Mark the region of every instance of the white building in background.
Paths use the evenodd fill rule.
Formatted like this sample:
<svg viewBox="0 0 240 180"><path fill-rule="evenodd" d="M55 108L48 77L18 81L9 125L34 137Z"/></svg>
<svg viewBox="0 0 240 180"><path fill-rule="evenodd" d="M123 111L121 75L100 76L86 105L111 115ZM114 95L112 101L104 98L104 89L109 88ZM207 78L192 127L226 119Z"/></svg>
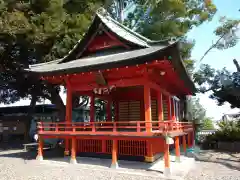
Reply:
<svg viewBox="0 0 240 180"><path fill-rule="evenodd" d="M225 114L222 116L222 120L239 120L240 118L240 111L239 113L231 114Z"/></svg>

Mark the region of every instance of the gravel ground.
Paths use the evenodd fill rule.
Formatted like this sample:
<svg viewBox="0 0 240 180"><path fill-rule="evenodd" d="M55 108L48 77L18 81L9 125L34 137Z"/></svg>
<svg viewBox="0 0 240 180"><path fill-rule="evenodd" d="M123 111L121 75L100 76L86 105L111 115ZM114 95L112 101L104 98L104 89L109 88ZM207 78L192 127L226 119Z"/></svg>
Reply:
<svg viewBox="0 0 240 180"><path fill-rule="evenodd" d="M196 163L196 167L190 172L188 174L184 179L189 180L240 180L240 153L231 153L221 152L207 151L203 151L197 156Z"/></svg>
<svg viewBox="0 0 240 180"><path fill-rule="evenodd" d="M134 170L128 172L119 170L114 170L112 169L83 164L77 166L61 163L63 164L53 163L43 164L35 160L34 159L36 154L32 152L33 153L26 153L21 150L17 149L13 149L9 150L5 149L6 150L0 150L0 180L70 180L107 180L111 179L122 180L160 180L164 179L160 173L152 172L146 172ZM198 155L198 160L197 160L195 168L184 177L185 180L235 180L240 179L240 154L232 154L209 151L205 151ZM50 156L54 155L58 156L58 152L52 152L50 151L44 155L46 156Z"/></svg>

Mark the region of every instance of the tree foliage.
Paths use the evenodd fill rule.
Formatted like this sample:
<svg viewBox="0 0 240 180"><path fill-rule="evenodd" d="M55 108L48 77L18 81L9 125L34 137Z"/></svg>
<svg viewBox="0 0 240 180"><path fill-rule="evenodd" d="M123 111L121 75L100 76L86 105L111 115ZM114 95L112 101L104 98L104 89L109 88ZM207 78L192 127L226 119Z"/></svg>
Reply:
<svg viewBox="0 0 240 180"><path fill-rule="evenodd" d="M128 14L128 18L124 21L125 25L129 26L131 29L135 29L139 32L145 36L156 40L177 37L181 37L185 35L192 27L200 25L203 22L207 20L211 20L216 11L215 5L210 1L207 2L203 0L150 0L145 1L141 0L134 0L135 6L134 11Z"/></svg>
<svg viewBox="0 0 240 180"><path fill-rule="evenodd" d="M219 37L220 41L216 44L215 48L217 48L221 50L233 47L236 45L239 39L237 31L238 32L240 29L240 19L230 19L225 17L221 17L220 21L221 25L214 31L215 35Z"/></svg>
<svg viewBox="0 0 240 180"><path fill-rule="evenodd" d="M128 14L127 18L124 20L124 24L130 28L151 39L156 40L172 39L181 38L182 40L182 53L185 64L190 73L192 73L194 62L190 57L192 49L194 45L194 41L188 40L186 38L186 33L194 27L201 25L204 21L210 21L214 15L216 11L216 6L209 0L208 1L204 0L146 0L147 1L139 0L131 0L134 2L135 6L134 10Z"/></svg>
<svg viewBox="0 0 240 180"><path fill-rule="evenodd" d="M209 65L207 64L202 64L197 72L194 73L194 80L197 85L198 85L199 91L200 92L205 93L209 91L211 92L210 97L211 98L217 101L218 105L222 105L226 102L230 103L232 108L236 107L240 107L240 99L239 97L240 93L238 93L240 88L240 71L232 72L234 73L230 72L225 68L224 68L220 70L216 70ZM235 63L237 69L239 69L237 61L234 58L234 65Z"/></svg>
<svg viewBox="0 0 240 180"><path fill-rule="evenodd" d="M214 134L216 140L217 139L219 141L240 141L240 120L220 120L217 124L219 127L218 131Z"/></svg>
<svg viewBox="0 0 240 180"><path fill-rule="evenodd" d="M205 130L212 130L216 128L214 128L213 119L212 118L206 117L204 118L202 124L203 122L202 127L202 129Z"/></svg>
<svg viewBox="0 0 240 180"><path fill-rule="evenodd" d="M188 102L188 112L190 117L188 118L191 119L194 121L200 121L200 122L204 119L206 115L206 111L202 105L201 106L199 98L192 97Z"/></svg>
<svg viewBox="0 0 240 180"><path fill-rule="evenodd" d="M32 97L32 100L37 101L41 98L48 99L64 112L63 108L64 106L59 94L60 88L44 83L34 76L21 71L30 64L45 62L64 57L82 37L87 30L94 14L97 8L103 4L103 0L20 0L0 0L0 97L0 102L7 103L11 103L17 101L22 98ZM150 0L146 1L138 0L123 0L122 2L133 3L135 8L130 12L124 22L125 25L145 36L155 40L160 40L168 38L181 38L183 43L182 53L187 67L192 70L194 62L190 57L194 42L186 39L185 34L192 28L212 18L216 11L216 7L211 1L201 0ZM116 1L109 1L104 1L106 6L115 18L116 16L116 10L113 5ZM84 98L83 104L87 102L87 98ZM76 100L76 104L80 103L75 95Z"/></svg>
<svg viewBox="0 0 240 180"><path fill-rule="evenodd" d="M101 2L96 0L84 1L68 0L24 0L26 1L12 0L10 1L2 0L0 2L0 54L0 63L0 102L9 103L15 102L21 98L25 98L32 95L49 99L54 103L61 100L58 99L59 88L55 88L49 85L44 84L35 77L27 75L21 70L31 64L44 62L60 58L67 54L74 45L82 36L86 31L88 26L95 11Z"/></svg>

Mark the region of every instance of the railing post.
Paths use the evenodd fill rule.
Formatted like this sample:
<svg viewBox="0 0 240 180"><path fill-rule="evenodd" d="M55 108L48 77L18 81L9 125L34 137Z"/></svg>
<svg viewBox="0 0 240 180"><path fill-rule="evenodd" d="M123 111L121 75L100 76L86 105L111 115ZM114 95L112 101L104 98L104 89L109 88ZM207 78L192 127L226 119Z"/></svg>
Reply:
<svg viewBox="0 0 240 180"><path fill-rule="evenodd" d="M72 123L72 131L75 132L76 132L76 125Z"/></svg>
<svg viewBox="0 0 240 180"><path fill-rule="evenodd" d="M55 130L57 133L59 131L58 124L59 123L56 123Z"/></svg>
<svg viewBox="0 0 240 180"><path fill-rule="evenodd" d="M113 122L113 132L114 132L118 131L116 129L116 122Z"/></svg>
<svg viewBox="0 0 240 180"><path fill-rule="evenodd" d="M164 132L167 132L168 130L168 123L164 122Z"/></svg>
<svg viewBox="0 0 240 180"><path fill-rule="evenodd" d="M92 122L92 132L96 132L96 129L95 124L96 123Z"/></svg>
<svg viewBox="0 0 240 180"><path fill-rule="evenodd" d="M141 130L140 121L137 121L137 132L141 132Z"/></svg>

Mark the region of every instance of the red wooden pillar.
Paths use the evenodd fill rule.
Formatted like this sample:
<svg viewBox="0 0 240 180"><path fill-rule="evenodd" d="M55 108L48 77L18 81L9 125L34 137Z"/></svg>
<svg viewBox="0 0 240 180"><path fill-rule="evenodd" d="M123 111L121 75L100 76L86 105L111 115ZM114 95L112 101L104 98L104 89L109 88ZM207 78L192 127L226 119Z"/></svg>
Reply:
<svg viewBox="0 0 240 180"><path fill-rule="evenodd" d="M36 159L41 161L42 159L43 161L43 140L41 136L39 136L38 143L38 154L36 158Z"/></svg>
<svg viewBox="0 0 240 180"><path fill-rule="evenodd" d="M179 136L176 136L175 139L175 153L176 157L175 161L178 162L180 162L180 149L179 140Z"/></svg>
<svg viewBox="0 0 240 180"><path fill-rule="evenodd" d="M95 98L94 94L90 96L90 122L94 122L95 120Z"/></svg>
<svg viewBox="0 0 240 180"><path fill-rule="evenodd" d="M147 149L147 156L145 156L145 162L149 162L150 163L154 162L153 146L153 143L150 139L146 141Z"/></svg>
<svg viewBox="0 0 240 180"><path fill-rule="evenodd" d="M191 148L191 133L188 133L187 135L188 139L188 143L186 144L188 144L188 148Z"/></svg>
<svg viewBox="0 0 240 180"><path fill-rule="evenodd" d="M161 122L161 120L162 122L164 118L163 113L163 105L162 98L162 94L159 90L157 93L157 100L158 114L159 128L161 124L160 125Z"/></svg>
<svg viewBox="0 0 240 180"><path fill-rule="evenodd" d="M183 148L185 155L187 151L185 150L187 149L186 142L186 135L183 135Z"/></svg>
<svg viewBox="0 0 240 180"><path fill-rule="evenodd" d="M174 120L175 122L176 118L176 112L175 105L175 101L172 97L170 101L171 101L171 120Z"/></svg>
<svg viewBox="0 0 240 180"><path fill-rule="evenodd" d="M76 157L76 137L72 137L71 142L72 142L71 147L71 158L70 163L73 164L77 164Z"/></svg>
<svg viewBox="0 0 240 180"><path fill-rule="evenodd" d="M144 85L144 104L145 118L145 122L146 132L151 132L152 130L152 122L151 107L151 98L150 87L148 85Z"/></svg>
<svg viewBox="0 0 240 180"><path fill-rule="evenodd" d="M118 168L117 151L118 147L117 148L118 144L117 145L118 141L119 140L115 139L111 142L113 143L112 146L112 161L111 168Z"/></svg>
<svg viewBox="0 0 240 180"><path fill-rule="evenodd" d="M71 86L69 80L66 80L67 95L66 100L66 123L71 123L72 119L72 91ZM68 138L66 138L65 141L65 149L64 154L65 156L69 156L70 152L69 154L69 143L70 143Z"/></svg>
<svg viewBox="0 0 240 180"><path fill-rule="evenodd" d="M176 136L175 139L175 150L176 160L174 161L179 162L180 162L180 147L179 136ZM171 119L172 121L176 121L176 112L175 101L172 97L171 100Z"/></svg>
<svg viewBox="0 0 240 180"><path fill-rule="evenodd" d="M149 86L148 85L144 85L144 106L145 118L145 122L146 132L151 132L152 130L152 123L151 106L151 94L150 90L151 91ZM148 139L146 146L147 144L147 156L145 156L145 161L148 162L153 162L154 160L152 145L152 142L149 140Z"/></svg>
<svg viewBox="0 0 240 180"><path fill-rule="evenodd" d="M164 174L165 176L169 176L171 174L170 169L170 158L169 147L169 143L168 145L165 138L164 147Z"/></svg>
<svg viewBox="0 0 240 180"><path fill-rule="evenodd" d="M171 114L171 96L168 96L167 99L167 107L168 115L168 119L166 120L170 121L172 119Z"/></svg>

